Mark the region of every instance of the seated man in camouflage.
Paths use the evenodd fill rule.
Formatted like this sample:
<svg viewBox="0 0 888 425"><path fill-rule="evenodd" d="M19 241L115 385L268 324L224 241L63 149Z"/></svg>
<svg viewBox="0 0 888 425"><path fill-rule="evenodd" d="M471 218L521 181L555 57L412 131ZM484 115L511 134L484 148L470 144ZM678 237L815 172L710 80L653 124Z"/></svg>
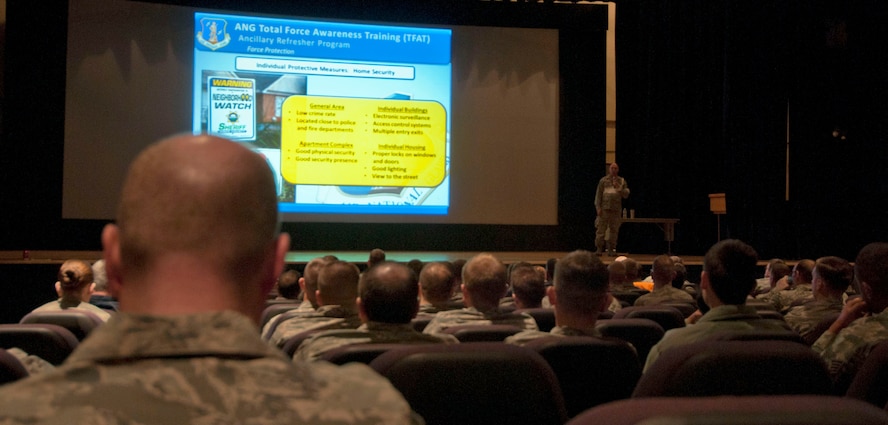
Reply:
<svg viewBox="0 0 888 425"><path fill-rule="evenodd" d="M690 304L696 305L694 298L687 292L682 289L675 288L672 283L675 273L675 265L673 260L668 255L661 255L654 258L652 265L653 290L649 293L641 296L634 303L635 306L644 306L655 305L670 302L684 302Z"/></svg>
<svg viewBox="0 0 888 425"><path fill-rule="evenodd" d="M644 370L648 369L662 353L671 348L705 340L719 333L727 332L738 333L763 331L792 332L783 320L765 319L759 316L755 308L746 304L747 297L756 285L756 276L757 253L751 246L739 240L729 239L720 242L711 247L704 256L700 287L703 301L711 308L692 325L668 330L663 337L649 352Z"/></svg>
<svg viewBox="0 0 888 425"><path fill-rule="evenodd" d="M145 150L133 163L123 186L116 223L106 225L101 236L109 288L119 301L120 311L79 345L62 366L54 371L0 387L0 424L72 424L236 424L251 423L276 424L409 423L412 417L409 405L387 381L366 366L298 365L259 338L257 326L268 294L283 267L290 236L279 233L276 187L265 159L237 143L207 135L171 137Z"/></svg>
<svg viewBox="0 0 888 425"><path fill-rule="evenodd" d="M808 259L802 259L793 268L790 276L782 278L783 282L778 282L778 286L788 285L789 286L785 289L772 292L768 300L775 309L782 314L786 314L792 305L797 301L806 301L813 298L812 289L812 273L815 266L815 261ZM792 281L790 284L785 281Z"/></svg>
<svg viewBox="0 0 888 425"><path fill-rule="evenodd" d="M843 305L843 295L853 279L853 267L845 260L838 257L822 257L815 262L812 272L812 289L813 299L792 307L788 311L784 316L787 323L807 341L813 342L821 335L813 335L818 325L822 321L829 316L841 312Z"/></svg>
<svg viewBox="0 0 888 425"><path fill-rule="evenodd" d="M425 344L430 343L458 343L457 339L451 335L428 335L415 331L410 323L417 313L418 307L418 285L414 273L404 265L392 262L383 262L367 270L361 275L357 303L358 312L363 323L357 330L335 330L323 331L313 335L301 344L294 356L294 361L317 360L323 353L342 346L354 344L395 343Z"/></svg>
<svg viewBox="0 0 888 425"><path fill-rule="evenodd" d="M849 299L838 318L826 332L811 347L826 361L836 386L836 390L843 393L847 388L865 359L877 344L888 339L888 243L881 242L868 244L858 254L854 267L856 277L862 296Z"/></svg>
<svg viewBox="0 0 888 425"><path fill-rule="evenodd" d="M608 303L608 270L598 257L589 251L573 251L558 261L555 267L554 284L547 288L547 295L555 313L556 326L549 332L534 330L526 330L507 338L504 342L519 345L536 338L555 335L562 336L601 336L595 327L600 312Z"/></svg>
<svg viewBox="0 0 888 425"><path fill-rule="evenodd" d="M463 300L467 307L462 309L442 312L438 313L425 328L423 332L429 334L439 333L450 327L465 325L483 325L488 324L510 325L525 329L538 329L536 322L532 317L524 313L506 313L499 308L499 300L507 293L508 283L508 278L505 265L491 254L483 253L475 256L465 264L462 274L462 286Z"/></svg>
<svg viewBox="0 0 888 425"><path fill-rule="evenodd" d="M316 298L319 305L317 311L293 311L282 313L269 338L269 342L275 346L282 347L287 340L303 332L332 329L356 329L361 323L355 302L360 271L354 264L338 260L334 260L325 263L319 272Z"/></svg>
<svg viewBox="0 0 888 425"><path fill-rule="evenodd" d="M513 268L510 274L510 282L512 290L512 297L514 301L514 306L518 309L541 308L543 299L546 295L545 278L545 273L538 270L532 265L528 264Z"/></svg>
<svg viewBox="0 0 888 425"><path fill-rule="evenodd" d="M453 310L455 304L452 300L454 289L455 276L451 264L444 262L431 262L425 264L419 276L420 301L418 317L431 317L441 311Z"/></svg>

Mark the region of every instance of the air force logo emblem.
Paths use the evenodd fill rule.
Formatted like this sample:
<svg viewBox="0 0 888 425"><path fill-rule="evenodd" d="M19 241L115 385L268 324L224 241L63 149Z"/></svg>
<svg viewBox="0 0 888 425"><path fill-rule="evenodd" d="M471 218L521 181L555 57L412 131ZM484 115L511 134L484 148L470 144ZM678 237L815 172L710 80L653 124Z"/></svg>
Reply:
<svg viewBox="0 0 888 425"><path fill-rule="evenodd" d="M231 39L230 35L227 31L227 23L224 19L212 18L202 18L200 21L201 25L201 29L196 36L198 42L202 45L212 50L216 50L226 46L230 43Z"/></svg>

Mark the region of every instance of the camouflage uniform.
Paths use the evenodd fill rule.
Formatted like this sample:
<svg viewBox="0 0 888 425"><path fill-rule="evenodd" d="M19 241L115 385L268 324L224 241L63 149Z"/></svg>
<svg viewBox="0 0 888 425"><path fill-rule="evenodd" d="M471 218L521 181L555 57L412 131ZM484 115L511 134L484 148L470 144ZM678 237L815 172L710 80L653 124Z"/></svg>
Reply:
<svg viewBox="0 0 888 425"><path fill-rule="evenodd" d="M768 300L777 311L785 314L792 306L795 301L802 300L813 299L812 284L799 284L790 289L775 292L770 296Z"/></svg>
<svg viewBox="0 0 888 425"><path fill-rule="evenodd" d="M523 345L535 339L543 337L560 336L580 336L601 337L600 332L596 329L591 332L585 332L582 330L566 327L557 326L548 332L544 332L537 330L525 330L514 335L507 337L504 341L509 344L518 345Z"/></svg>
<svg viewBox="0 0 888 425"><path fill-rule="evenodd" d="M684 290L676 288L670 285L667 285L660 288L656 288L651 292L640 297L634 303L635 306L644 306L655 305L670 302L686 302L696 304L694 298Z"/></svg>
<svg viewBox="0 0 888 425"><path fill-rule="evenodd" d="M105 322L112 316L108 311L87 302L81 302L75 307L70 307L67 309L83 310L96 315ZM49 302L34 309L32 312L51 311L61 311L66 309L61 306L61 300L58 300Z"/></svg>
<svg viewBox="0 0 888 425"><path fill-rule="evenodd" d="M793 307L783 316L787 323L804 338L807 338L809 334L815 330L815 328L827 315L841 312L843 305L841 298L836 299L827 299L821 300L815 299Z"/></svg>
<svg viewBox="0 0 888 425"><path fill-rule="evenodd" d="M411 324L394 324L378 322L369 322L354 330L334 330L324 331L313 335L300 345L294 356L294 362L317 360L326 352L342 346L357 344L403 343L409 344L446 343L456 343L460 342L453 336L445 334L429 335L415 331Z"/></svg>
<svg viewBox="0 0 888 425"><path fill-rule="evenodd" d="M620 300L615 297L613 297L607 308L607 311L614 313L622 309L622 305L620 302Z"/></svg>
<svg viewBox="0 0 888 425"><path fill-rule="evenodd" d="M98 329L77 348L63 365L52 372L20 381L0 388L0 424L46 423L61 424L297 424L301 423L356 424L409 423L413 418L408 404L388 382L364 365L335 366L324 363L309 365L292 363L283 354L260 339L257 327L245 317L232 311L189 315L161 316L120 314Z"/></svg>
<svg viewBox="0 0 888 425"><path fill-rule="evenodd" d="M525 313L509 313L503 312L498 309L485 312L481 312L473 307L464 308L464 309L441 312L436 315L426 327L423 332L427 334L439 333L450 327L466 325L488 325L492 324L501 325L512 325L523 329L538 330L537 325L533 317Z"/></svg>
<svg viewBox="0 0 888 425"><path fill-rule="evenodd" d="M783 320L763 319L757 313L754 307L743 305L723 305L711 309L694 324L681 328L675 328L667 331L661 340L650 350L644 367L645 371L654 363L661 353L671 348L705 340L709 337L722 332L739 332L761 330L776 331L780 330L791 332L791 330Z"/></svg>
<svg viewBox="0 0 888 425"><path fill-rule="evenodd" d="M30 375L36 375L49 372L55 369L55 366L38 356L29 354L26 352L16 347L6 349L7 352L17 358L22 365L23 365Z"/></svg>
<svg viewBox="0 0 888 425"><path fill-rule="evenodd" d="M618 233L621 222L621 210L622 200L628 197L630 192L626 180L621 177L616 177L619 188L614 188L612 181L612 177L609 175L600 179L596 191L594 203L596 210L601 209L601 215L597 217L596 224L596 234L595 243L599 252L603 249L605 235L608 229L610 229L609 241L611 250L615 250L617 242Z"/></svg>
<svg viewBox="0 0 888 425"><path fill-rule="evenodd" d="M845 392L857 371L876 344L888 339L888 309L877 314L857 319L837 334L827 330L811 347L825 359L838 391Z"/></svg>
<svg viewBox="0 0 888 425"><path fill-rule="evenodd" d="M337 305L320 306L317 311L293 311L280 314L277 321L277 325L271 335L263 334L271 344L280 347L290 338L305 331L331 329L355 329L361 325L357 312Z"/></svg>

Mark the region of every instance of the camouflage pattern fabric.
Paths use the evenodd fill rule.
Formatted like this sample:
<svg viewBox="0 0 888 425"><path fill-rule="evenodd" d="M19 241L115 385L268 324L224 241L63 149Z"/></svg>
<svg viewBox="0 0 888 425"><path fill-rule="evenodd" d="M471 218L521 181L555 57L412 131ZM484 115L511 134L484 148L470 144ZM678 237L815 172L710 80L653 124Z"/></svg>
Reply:
<svg viewBox="0 0 888 425"><path fill-rule="evenodd" d="M793 332L783 320L763 319L757 313L755 308L747 305L723 305L711 309L700 318L695 324L680 328L669 329L657 344L653 346L649 353L644 368L645 372L654 363L661 353L671 348L704 340L712 335L722 332L738 332L762 330L767 331L781 331Z"/></svg>
<svg viewBox="0 0 888 425"><path fill-rule="evenodd" d="M660 304L668 302L686 302L696 304L695 300L690 294L683 290L668 285L660 288L656 288L650 293L640 296L634 303L635 306L647 306Z"/></svg>
<svg viewBox="0 0 888 425"><path fill-rule="evenodd" d="M119 314L85 340L63 365L52 372L29 378L0 388L0 424L289 424L375 424L408 423L415 419L403 397L383 378L364 365L294 364L281 353L260 339L257 327L245 317L233 311L192 315L160 316Z"/></svg>
<svg viewBox="0 0 888 425"><path fill-rule="evenodd" d="M880 342L888 339L888 309L875 315L859 318L837 333L827 330L811 347L825 360L838 391L845 391L850 384L855 374L874 347Z"/></svg>
<svg viewBox="0 0 888 425"><path fill-rule="evenodd" d="M814 331L816 326L828 315L841 312L843 307L843 303L841 299L830 299L826 300L812 300L800 305L791 307L784 317L787 323L804 338L807 338L810 333Z"/></svg>
<svg viewBox="0 0 888 425"><path fill-rule="evenodd" d="M6 351L16 357L23 365L30 375L39 375L54 370L55 366L38 356L29 354L26 352L16 347L7 348Z"/></svg>
<svg viewBox="0 0 888 425"><path fill-rule="evenodd" d="M294 362L318 360L325 353L336 348L348 345L360 344L404 343L409 344L448 343L460 343L454 336L445 334L429 335L415 331L411 324L395 324L376 322L369 322L354 330L335 330L323 331L314 335L302 343L294 355Z"/></svg>
<svg viewBox="0 0 888 425"><path fill-rule="evenodd" d="M488 325L492 324L501 325L511 325L524 329L537 330L538 328L535 319L531 316L525 313L509 313L503 312L498 309L485 312L482 312L472 307L462 309L440 312L433 318L423 331L426 334L433 334L440 333L444 330L450 327L466 325Z"/></svg>
<svg viewBox="0 0 888 425"><path fill-rule="evenodd" d="M768 300L777 311L785 314L792 306L794 302L801 300L813 299L813 295L812 286L809 284L800 284L790 289L775 292L770 296Z"/></svg>
<svg viewBox="0 0 888 425"><path fill-rule="evenodd" d="M357 312L337 305L320 306L317 311L293 311L280 314L277 321L277 325L271 335L264 334L270 343L275 346L280 347L290 338L305 331L331 329L355 329L361 325Z"/></svg>

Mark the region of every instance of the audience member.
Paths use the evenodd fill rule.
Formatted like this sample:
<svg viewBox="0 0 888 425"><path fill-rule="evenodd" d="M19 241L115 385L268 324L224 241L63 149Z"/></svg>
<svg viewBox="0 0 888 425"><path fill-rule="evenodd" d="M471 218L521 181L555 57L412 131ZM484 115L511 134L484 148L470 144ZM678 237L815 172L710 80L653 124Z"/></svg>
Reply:
<svg viewBox="0 0 888 425"><path fill-rule="evenodd" d="M866 245L859 253L855 261L854 270L862 296L848 299L839 317L814 344L812 348L821 355L826 362L839 392L846 390L857 371L877 343L888 340L888 243L880 242Z"/></svg>
<svg viewBox="0 0 888 425"><path fill-rule="evenodd" d="M318 286L317 282L320 271L327 262L336 260L330 260L326 257L319 257L311 260L305 266L303 275L298 281L300 290L303 295L303 299L298 308L276 315L266 322L262 328L261 335L265 340L271 338L271 330L277 327L278 322L296 315L313 315L319 306L316 297Z"/></svg>
<svg viewBox="0 0 888 425"><path fill-rule="evenodd" d="M625 270L626 282L634 287L633 283L639 281L639 265L637 261L629 257L625 257L620 261L625 265Z"/></svg>
<svg viewBox="0 0 888 425"><path fill-rule="evenodd" d="M407 267L414 272L415 276L418 278L419 274L420 274L424 264L421 260L417 259L412 259L407 262Z"/></svg>
<svg viewBox="0 0 888 425"><path fill-rule="evenodd" d="M276 284L277 292L278 296L275 299L282 300L298 300L301 289L300 284L301 275L297 270L289 269L283 272L278 278Z"/></svg>
<svg viewBox="0 0 888 425"><path fill-rule="evenodd" d="M672 286L672 282L675 275L675 263L669 256L661 255L654 258L652 263L653 291L640 297L635 301L634 305L639 306L654 305L669 302L686 302L689 304L695 304L694 299L691 295L682 289L678 289Z"/></svg>
<svg viewBox="0 0 888 425"><path fill-rule="evenodd" d="M454 289L453 284L455 279L452 267L449 263L441 262L431 262L424 265L419 277L420 299L419 312L418 316L429 317L436 314L441 311L445 311L455 309L454 304L451 300Z"/></svg>
<svg viewBox="0 0 888 425"><path fill-rule="evenodd" d="M815 265L815 261L808 259L802 259L793 268L790 276L782 277L783 282L778 282L775 287L787 286L787 288L772 293L768 300L778 312L785 314L795 301L807 301L813 297L812 290L812 272ZM791 286L787 283L791 281Z"/></svg>
<svg viewBox="0 0 888 425"><path fill-rule="evenodd" d="M411 270L404 265L392 262L383 262L365 271L361 276L359 285L358 312L363 323L357 330L337 330L323 331L313 335L300 345L294 356L294 361L307 361L316 360L323 354L338 347L354 344L402 343L416 344L439 343L459 343L456 338L448 334L428 335L415 331L410 323L419 310L417 297L419 290L416 278Z"/></svg>
<svg viewBox="0 0 888 425"><path fill-rule="evenodd" d="M721 332L740 332L758 330L784 330L789 332L788 326L781 320L764 319L756 313L755 308L745 305L748 296L755 286L756 278L757 253L752 247L739 240L729 239L718 243L709 249L704 258L700 286L703 299L710 309L690 326L668 330L662 339L650 351L645 366L645 370L653 364L661 353L671 348L703 340L712 335Z"/></svg>
<svg viewBox="0 0 888 425"><path fill-rule="evenodd" d="M547 295L554 309L556 325L549 333L536 330L526 330L507 338L505 342L520 345L532 339L550 335L569 336L601 336L595 326L600 311L604 309L608 300L608 272L606 267L593 252L578 250L570 253L556 263L554 278L554 285L547 288Z"/></svg>
<svg viewBox="0 0 888 425"><path fill-rule="evenodd" d="M543 299L546 295L545 278L544 272L542 273L533 266L529 264L528 265L514 268L510 274L510 284L515 307L518 309L541 308Z"/></svg>
<svg viewBox="0 0 888 425"><path fill-rule="evenodd" d="M813 341L820 335L813 335L820 323L829 316L841 312L843 305L843 294L853 279L853 268L846 260L836 257L822 257L815 262L812 272L812 289L813 299L791 307L784 316L787 323L807 341Z"/></svg>
<svg viewBox="0 0 888 425"><path fill-rule="evenodd" d="M785 260L778 258L771 258L766 265L763 275L763 277L756 279L756 288L753 294L755 296L766 293L770 290L771 286L771 270L773 265L779 263L785 263Z"/></svg>
<svg viewBox="0 0 888 425"><path fill-rule="evenodd" d="M382 249L376 248L372 250L371 249L367 263L367 269L371 268L376 265L385 261L386 261L386 253Z"/></svg>
<svg viewBox="0 0 888 425"><path fill-rule="evenodd" d="M94 289L89 299L89 303L108 311L117 311L120 303L110 294L107 279L107 275L105 271L104 260L97 260L91 267L93 273Z"/></svg>
<svg viewBox="0 0 888 425"><path fill-rule="evenodd" d="M92 267L85 261L72 259L64 262L58 271L58 280L55 284L55 289L59 299L49 302L34 309L33 312L73 309L84 310L94 314L106 322L111 316L108 311L89 303L90 298L94 287Z"/></svg>
<svg viewBox="0 0 888 425"><path fill-rule="evenodd" d="M465 264L462 274L462 285L463 299L467 307L459 310L453 310L438 313L424 329L423 333L438 333L449 327L463 325L503 324L516 326L523 329L538 329L535 320L529 315L522 313L511 313L503 312L499 307L499 300L506 294L508 283L506 268L497 258L490 254L482 253L472 258Z"/></svg>
<svg viewBox="0 0 888 425"><path fill-rule="evenodd" d="M626 264L621 261L613 261L608 267L610 290L613 292L629 292L639 290L631 282L627 280L626 273Z"/></svg>
<svg viewBox="0 0 888 425"><path fill-rule="evenodd" d="M319 272L316 299L320 307L315 311L293 311L282 313L277 325L268 339L271 344L280 347L290 338L303 332L309 331L333 329L355 329L361 325L356 306L357 289L360 271L354 264L338 260L326 262Z"/></svg>
<svg viewBox="0 0 888 425"><path fill-rule="evenodd" d="M110 288L120 301L120 311L79 345L62 366L51 372L0 387L0 423L135 423L174 424L207 423L221 424L250 423L277 424L408 423L412 417L408 403L387 381L362 364L344 366L295 364L259 338L257 327L268 294L282 268L290 237L279 233L277 199L274 181L265 160L237 143L206 135L170 138L146 149L133 163L123 186L116 223L105 226L101 237Z"/></svg>
<svg viewBox="0 0 888 425"><path fill-rule="evenodd" d="M772 260L765 271L768 276L768 285L762 288L757 287L750 293L754 298L765 301L769 301L771 296L779 291L786 289L790 284L789 279L783 279L791 275L791 268L782 260Z"/></svg>

